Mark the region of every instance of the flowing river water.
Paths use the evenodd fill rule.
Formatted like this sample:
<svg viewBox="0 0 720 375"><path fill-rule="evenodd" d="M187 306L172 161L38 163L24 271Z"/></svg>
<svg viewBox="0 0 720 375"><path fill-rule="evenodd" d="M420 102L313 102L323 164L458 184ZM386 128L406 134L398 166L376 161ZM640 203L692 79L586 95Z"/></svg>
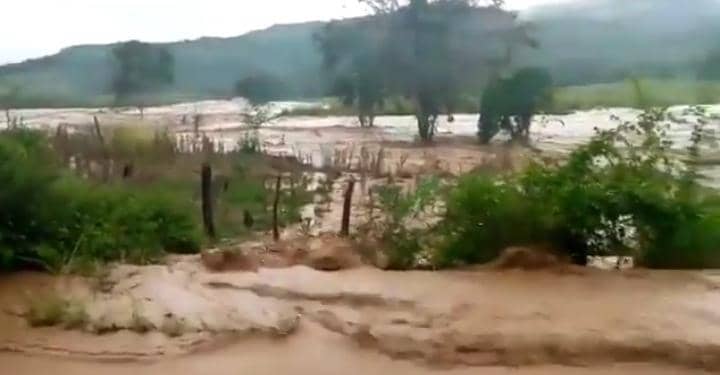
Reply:
<svg viewBox="0 0 720 375"><path fill-rule="evenodd" d="M468 374L568 375L573 374L708 374L720 371L720 276L715 272L653 272L641 270L614 272L568 268L539 272L503 271L484 268L459 271L394 273L364 267L328 274L302 266L246 272L212 273L205 270L197 256L175 257L166 265L140 267L118 266L99 282L34 274L19 274L0 277L0 374L209 374L429 374L433 373ZM441 168L459 173L476 167L492 148L475 145L476 115L458 115L452 124L440 121L438 142L432 146L413 146L415 125L412 117L379 117L375 129L359 129L351 117L281 118L258 131L267 149L273 152L308 156L315 163L331 149L380 145L394 152L409 154L406 168L443 164ZM241 129L237 102L213 101L146 109L143 124L167 127L181 133L192 132L189 117L202 112L201 129L231 147L248 131ZM632 120L639 112L627 109L609 109L538 118L533 128L533 145L544 152L565 153L590 138L596 128L610 128L620 119ZM48 328L28 328L22 313L29 300L50 292L87 301L90 323L85 332ZM27 125L52 128L60 124L89 125L96 114L103 125L137 121L137 113L84 109L18 110ZM674 123L669 133L681 150L692 129L686 124ZM720 168L709 161L703 168L710 185L720 185ZM168 319L181 322L179 336L160 333ZM149 332L142 334L131 332L139 321L148 322ZM718 155L709 147L704 156L711 161ZM720 107L708 107L709 114L720 113ZM683 108L673 108L676 117L682 117ZM717 129L718 119L709 124Z"/></svg>
<svg viewBox="0 0 720 375"><path fill-rule="evenodd" d="M181 257L166 266L118 267L105 280L100 292L81 280L53 278L45 275L21 274L0 278L0 357L2 372L15 375L51 373L72 374L306 374L428 374L432 373L465 374L702 374L720 371L720 285L717 273L653 272L639 270L616 273L594 270L567 269L542 272L479 270L393 273L363 267L336 273L323 273L302 266L246 272L210 273L204 270L195 257ZM53 289L62 295L87 298L91 324L114 328L101 334L67 331L57 328L27 328L19 314L23 301ZM184 322L182 336L172 338L153 330L141 335L125 330L138 314L155 326L170 315Z"/></svg>
<svg viewBox="0 0 720 375"><path fill-rule="evenodd" d="M310 155L316 165L328 149L367 145L412 145L417 133L415 118L411 116L381 116L376 119L376 127L372 129L360 129L356 118L347 116L323 117L282 117L272 121L259 130L260 137L265 144L265 149L271 152L295 155ZM145 109L145 120L138 121L139 115L136 110L117 111L106 109L39 109L15 111L14 116L20 117L30 126L53 128L60 124L77 125L92 125L92 115L97 115L103 124L118 124L137 123L165 127L177 132L193 133L193 115L201 114L200 130L225 144L226 149L234 147L247 131L239 114L247 108L242 100L229 101L205 101ZM622 122L635 120L641 111L628 108L611 108L575 112L563 115L537 115L530 132L534 149L553 154L564 154L588 140L599 130L612 129ZM458 114L450 123L446 117L439 118L436 146L414 147L414 153L433 154L449 164L446 169L458 168L456 172L462 172L478 164L477 159L486 154L485 149L477 145L476 139L478 114ZM716 146L720 132L720 105L703 107L707 113L707 121L700 172L706 176L705 184L720 188L720 149ZM677 152L685 152L691 138L695 116L689 113L686 105L668 108L669 117L667 134ZM283 102L273 104L277 110L317 105L312 103Z"/></svg>

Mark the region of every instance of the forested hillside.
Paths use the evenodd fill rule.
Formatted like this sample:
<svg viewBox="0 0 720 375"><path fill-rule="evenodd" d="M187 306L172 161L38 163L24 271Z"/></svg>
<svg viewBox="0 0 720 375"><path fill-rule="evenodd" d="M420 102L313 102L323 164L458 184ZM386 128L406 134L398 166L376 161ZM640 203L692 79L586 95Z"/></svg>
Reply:
<svg viewBox="0 0 720 375"><path fill-rule="evenodd" d="M713 0L678 1L672 0L588 0L567 4L530 9L520 14L519 19L527 24L529 35L539 43L538 49L520 48L513 50L513 66L540 66L549 68L557 85L580 85L614 82L630 77L650 77L688 79L714 77L712 68L720 65L708 60L713 56L720 56L720 2ZM269 75L283 82L285 94L276 99L316 98L327 94L328 78L323 73L322 57L314 37L326 23L309 23L277 26L231 38L207 38L163 44L175 57L175 82L158 101L167 101L232 95L235 83L240 79L259 74ZM19 91L16 105L88 105L109 103L112 99L110 82L113 74L112 45L68 47L55 55L0 67L0 94L16 86ZM478 18L478 23L487 23L487 19Z"/></svg>

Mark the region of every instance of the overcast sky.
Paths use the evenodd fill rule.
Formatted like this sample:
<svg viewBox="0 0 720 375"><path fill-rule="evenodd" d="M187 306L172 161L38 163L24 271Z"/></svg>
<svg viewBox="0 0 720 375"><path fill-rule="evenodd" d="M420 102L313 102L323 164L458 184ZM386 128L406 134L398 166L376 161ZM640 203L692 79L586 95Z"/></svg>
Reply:
<svg viewBox="0 0 720 375"><path fill-rule="evenodd" d="M156 42L198 38L204 36L234 36L275 24L340 18L359 15L366 11L356 0L0 0L2 15L0 22L0 63L16 62L29 58L52 54L70 45L106 43L134 39ZM569 0L506 0L508 8L521 9L535 5Z"/></svg>

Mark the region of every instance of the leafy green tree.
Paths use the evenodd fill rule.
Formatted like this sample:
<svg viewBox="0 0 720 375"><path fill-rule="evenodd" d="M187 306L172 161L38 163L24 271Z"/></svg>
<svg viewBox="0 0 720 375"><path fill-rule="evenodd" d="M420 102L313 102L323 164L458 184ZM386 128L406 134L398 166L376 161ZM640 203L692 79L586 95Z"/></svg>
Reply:
<svg viewBox="0 0 720 375"><path fill-rule="evenodd" d="M373 127L376 112L383 104L385 85L385 80L380 53L380 47L381 35L377 33L378 19L366 18L355 21L332 22L325 26L321 32L315 35L316 42L319 46L322 54L325 69L332 74L330 94L339 97L346 106L353 106L357 109L359 121L362 127Z"/></svg>
<svg viewBox="0 0 720 375"><path fill-rule="evenodd" d="M0 95L0 108L4 111L7 124L8 128L11 126L12 118L10 111L17 103L19 99L20 94L20 90L17 86L13 86L8 89Z"/></svg>
<svg viewBox="0 0 720 375"><path fill-rule="evenodd" d="M379 65L384 81L385 92L408 97L414 104L419 136L423 141L431 141L434 137L438 117L443 113L451 113L462 91L469 89L467 84L479 81L495 55L504 53L505 44L516 40L505 36L518 34L514 16L497 8L502 2L493 1L489 7L480 6L489 2L465 0L412 0L403 3L393 0L360 0L379 14L378 25L383 37L379 46ZM488 23L477 24L479 14Z"/></svg>
<svg viewBox="0 0 720 375"><path fill-rule="evenodd" d="M115 100L118 105L132 104L138 106L142 116L144 105L143 95L159 89L174 82L174 57L167 49L156 45L135 41L129 41L118 45L113 48L112 53L116 63L115 73L112 83L112 89L115 95Z"/></svg>
<svg viewBox="0 0 720 375"><path fill-rule="evenodd" d="M542 106L547 105L551 98L550 91L552 84L552 79L548 71L542 68L525 68L518 71L511 77L497 80L488 85L482 94L481 113L478 125L480 138L483 143L487 143L502 130L508 132L514 141L527 142L533 117Z"/></svg>
<svg viewBox="0 0 720 375"><path fill-rule="evenodd" d="M720 81L720 48L717 48L709 53L701 65L698 74L699 79L716 81Z"/></svg>
<svg viewBox="0 0 720 375"><path fill-rule="evenodd" d="M249 102L259 104L286 97L287 86L281 80L265 73L259 73L244 78L236 82L234 90L235 94L248 100Z"/></svg>
<svg viewBox="0 0 720 375"><path fill-rule="evenodd" d="M240 115L243 123L252 130L246 134L240 143L240 149L246 152L259 152L261 148L260 140L258 130L265 125L275 119L283 115L283 112L277 113L270 102L271 101L285 97L287 89L283 82L269 74L262 73L249 76L237 82L235 86L235 93L247 100L249 104Z"/></svg>

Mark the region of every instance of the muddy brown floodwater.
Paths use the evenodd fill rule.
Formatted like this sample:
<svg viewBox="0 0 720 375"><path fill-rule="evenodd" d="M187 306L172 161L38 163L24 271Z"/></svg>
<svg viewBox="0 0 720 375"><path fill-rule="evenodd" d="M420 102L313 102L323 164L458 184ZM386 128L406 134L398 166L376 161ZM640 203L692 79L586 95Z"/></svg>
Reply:
<svg viewBox="0 0 720 375"><path fill-rule="evenodd" d="M310 155L317 164L327 150L352 147L384 145L397 158L399 154L406 154L417 133L415 119L411 116L381 116L376 119L376 127L372 129L360 129L356 118L345 116L323 117L282 117L263 126L259 133L266 151L295 155ZM149 108L145 109L145 119L140 121L137 109L116 110L104 108L96 109L36 109L13 111L29 126L54 129L59 124L78 126L92 125L92 116L97 115L103 125L132 124L164 127L180 133L193 131L191 124L193 115L201 114L200 130L229 147L235 147L239 138L244 134L241 113L247 105L241 100L226 101L216 100ZM531 141L537 150L551 155L564 154L590 139L595 133L595 129L610 129L625 121L635 121L640 111L627 108L610 108L575 112L563 115L536 116L531 129ZM466 172L485 158L494 156L492 149L478 147L476 140L478 114L457 114L451 123L446 117L439 118L436 145L432 147L411 147L409 164L443 164L442 168L453 173ZM705 184L720 188L720 151L715 147L708 147L720 132L720 104L704 106L709 118L702 153L703 162L699 169L707 178ZM695 118L687 106L669 107L668 135L676 151L685 152L692 134L692 124ZM274 103L276 109L314 106L318 103ZM6 125L0 119L0 129ZM395 147L399 143L406 147Z"/></svg>
<svg viewBox="0 0 720 375"><path fill-rule="evenodd" d="M303 266L247 272L210 273L204 269L198 257L181 257L159 266L118 266L98 283L80 279L54 278L45 275L21 274L0 278L0 301L4 309L0 319L0 373L23 375L54 372L65 374L240 374L371 374L375 373L418 374L428 373L469 374L697 374L720 372L720 276L710 273L628 271L620 273L569 268L534 272L483 270L443 272L386 272L364 267L333 273L319 272ZM21 314L29 300L50 291L83 301L90 319L82 331L65 331L58 328L28 328ZM168 316L183 323L179 337L171 337L160 332ZM150 325L145 334L130 332L139 316ZM98 335L97 326L108 328Z"/></svg>

